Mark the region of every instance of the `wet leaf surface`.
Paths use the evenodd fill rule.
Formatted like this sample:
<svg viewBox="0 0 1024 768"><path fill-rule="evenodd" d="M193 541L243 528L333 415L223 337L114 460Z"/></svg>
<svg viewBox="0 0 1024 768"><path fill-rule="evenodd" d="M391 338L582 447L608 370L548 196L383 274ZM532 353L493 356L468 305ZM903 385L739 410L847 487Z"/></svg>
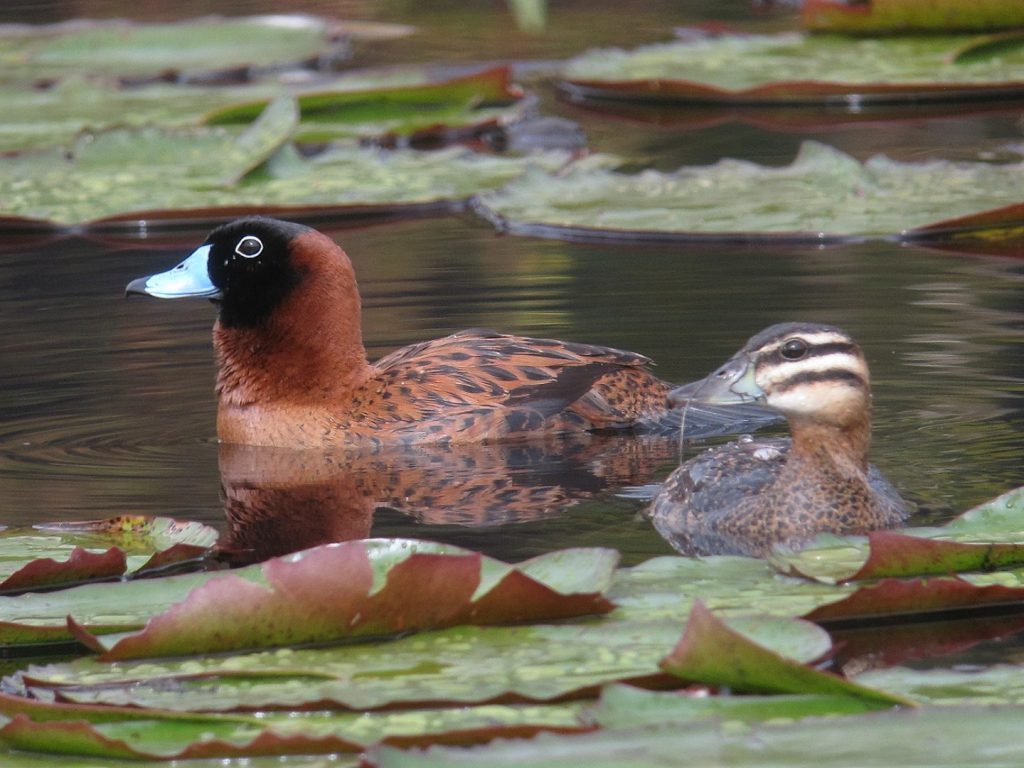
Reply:
<svg viewBox="0 0 1024 768"><path fill-rule="evenodd" d="M223 658L126 662L110 665L91 659L30 668L24 681L31 689L60 690L60 696L75 700L172 708L211 709L303 707L316 702L357 709L419 702L542 701L594 691L595 686L620 679L664 678L657 664L678 641L694 594L702 594L728 614L730 625L790 658L808 662L828 652L829 640L819 629L786 618L794 611L806 610L823 596L832 599L837 588L774 576L764 563L743 558L711 558L703 562L668 556L618 573L608 596L620 606L604 618L576 624L495 628L461 627L403 638L384 644L365 644L319 649L288 649ZM746 618L754 594L760 595L758 610L776 609L783 618L776 622ZM777 582L779 595L766 600L763 581Z"/></svg>
<svg viewBox="0 0 1024 768"><path fill-rule="evenodd" d="M160 24L134 24L122 21L102 22L74 22L41 26L11 25L0 28L0 61L4 80L27 82L59 78L68 74L86 74L110 77L126 76L136 79L164 77L184 77L249 68L268 69L298 65L322 57L327 57L335 46L334 33L327 21L315 17L296 16L212 17Z"/></svg>
<svg viewBox="0 0 1024 768"><path fill-rule="evenodd" d="M308 159L300 155L289 140L294 127L294 105L280 101L239 137L224 128L121 129L80 137L71 151L71 163L63 151L38 152L0 158L0 216L18 220L45 222L64 227L117 218L130 221L176 219L211 219L249 210L286 213L377 209L383 211L408 206L455 204L482 190L498 187L533 167L554 170L567 162L569 154L558 151L536 153L526 158L483 156L458 148L435 152L387 151L368 147L340 146ZM145 163L126 164L125 157L146 157Z"/></svg>
<svg viewBox="0 0 1024 768"><path fill-rule="evenodd" d="M956 100L988 91L992 96L1006 95L1024 89L1024 51L1016 48L1002 56L982 57L966 62L952 62L951 56L972 39L964 35L902 36L863 38L785 33L776 35L721 35L647 46L630 51L609 49L590 51L570 61L563 70L564 86L571 98L624 99L633 101L768 104L799 103L844 103L847 94L859 94L858 104L927 100Z"/></svg>
<svg viewBox="0 0 1024 768"><path fill-rule="evenodd" d="M341 139L376 139L437 131L439 126L451 130L494 123L506 124L521 118L525 104L520 91L511 84L507 68L490 69L458 78L438 80L421 67L342 73L321 85L318 91L271 81L240 85L211 86L159 83L128 87L98 82L79 76L67 77L43 89L0 85L0 104L9 116L0 127L0 151L39 149L55 145L72 146L78 133L94 133L115 128L154 126L165 128L196 127L212 114L235 115L234 126L247 126L274 97L294 96L302 109L302 120L295 131L294 140L316 142ZM132 156L132 162L145 163L145 155Z"/></svg>
<svg viewBox="0 0 1024 768"><path fill-rule="evenodd" d="M264 713L257 716L182 714L145 710L113 710L109 708L57 704L24 706L17 698L3 697L0 702L4 723L0 730L0 740L17 749L58 754L89 754L132 759L174 759L355 752L380 741L409 745L436 743L469 744L485 742L498 737L528 737L540 731L580 731L586 729L577 716L580 705L568 704L541 706L484 706L471 709L431 709L382 713Z"/></svg>
<svg viewBox="0 0 1024 768"><path fill-rule="evenodd" d="M662 662L663 669L685 680L745 692L800 694L809 693L844 695L867 702L879 708L898 706L912 706L914 702L881 691L852 683L838 676L786 658L762 646L727 626L698 601L691 611L684 635L672 652Z"/></svg>
<svg viewBox="0 0 1024 768"><path fill-rule="evenodd" d="M553 237L603 239L782 238L821 241L831 238L864 237L900 238L937 220L1021 202L1019 179L1024 170L1020 163L1005 165L941 161L903 163L879 155L863 163L835 149L815 142L805 142L791 165L772 168L730 158L709 166L684 167L670 174L649 170L629 175L600 167L592 157L554 176L536 171L524 175L498 190L481 194L473 201L477 210L505 230L519 234Z"/></svg>
<svg viewBox="0 0 1024 768"><path fill-rule="evenodd" d="M731 722L682 724L672 723L659 727L599 731L592 734L569 736L540 735L536 739L500 741L488 746L464 749L442 747L405 751L387 747L373 750L369 757L380 768L422 768L470 765L479 767L521 765L542 768L549 766L584 765L605 768L636 768L640 766L678 766L682 758L693 764L744 766L752 768L847 768L853 764L865 768L891 768L896 754L899 764L951 768L979 764L1010 768L1024 760L1024 748L1016 732L1024 707L978 707L974 708L942 708L872 713L850 717L812 718L795 723L767 724L743 727Z"/></svg>
<svg viewBox="0 0 1024 768"><path fill-rule="evenodd" d="M788 694L776 695L714 696L702 691L693 693L685 691L671 692L650 691L625 685L610 685L603 689L598 703L586 711L586 718L603 728L622 729L669 723L680 723L711 719L727 721L755 722L832 715L856 714L876 710L878 706L859 698L841 694Z"/></svg>
<svg viewBox="0 0 1024 768"><path fill-rule="evenodd" d="M166 612L151 616L142 631L107 642L68 618L74 636L109 660L187 655L385 635L470 623L508 623L605 613L613 607L603 596L618 558L614 550L571 550L545 555L517 569L458 548L408 540L367 540L325 545L223 575L215 575ZM543 573L548 583L531 578L530 571ZM554 567L544 560L558 560ZM325 605L323 595L332 595Z"/></svg>
<svg viewBox="0 0 1024 768"><path fill-rule="evenodd" d="M0 531L0 590L9 593L116 576L141 567L155 554L183 543L205 549L216 543L217 533L212 528L198 523L137 516L124 516L107 520L41 525L30 528L13 528Z"/></svg>

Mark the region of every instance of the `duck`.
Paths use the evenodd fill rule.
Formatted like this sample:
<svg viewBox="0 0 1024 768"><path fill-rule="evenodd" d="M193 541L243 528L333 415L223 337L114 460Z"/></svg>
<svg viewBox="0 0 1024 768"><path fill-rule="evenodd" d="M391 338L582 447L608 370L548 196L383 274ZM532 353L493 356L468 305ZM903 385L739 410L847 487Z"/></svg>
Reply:
<svg viewBox="0 0 1024 768"><path fill-rule="evenodd" d="M262 216L246 216L219 226L183 261L168 271L131 280L125 292L167 299L204 296L219 307L212 337L217 359L217 434L221 442L300 449L375 448L389 444L468 443L587 431L661 429L676 421L666 397L673 386L650 372L651 359L641 354L603 346L505 334L486 329L469 329L399 349L371 364L362 341L359 290L350 258L332 238L309 226ZM742 422L722 409L698 412L699 429L714 432L739 428Z"/></svg>
<svg viewBox="0 0 1024 768"><path fill-rule="evenodd" d="M868 459L871 437L871 396L869 370L861 348L848 333L832 325L804 322L774 324L751 338L742 349L706 378L670 391L670 403L685 407L685 403L731 406L758 403L781 414L788 423L790 438L744 438L709 449L674 469L647 509L656 529L677 550L688 555L728 554L764 557L777 545L798 548L820 533L857 534L899 526L911 512L908 504Z"/></svg>

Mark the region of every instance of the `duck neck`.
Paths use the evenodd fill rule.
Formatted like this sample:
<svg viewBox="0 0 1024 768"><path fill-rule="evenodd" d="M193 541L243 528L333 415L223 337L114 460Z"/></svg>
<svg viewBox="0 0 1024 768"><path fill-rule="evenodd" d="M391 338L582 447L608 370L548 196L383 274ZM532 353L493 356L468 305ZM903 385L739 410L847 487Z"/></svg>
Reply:
<svg viewBox="0 0 1024 768"><path fill-rule="evenodd" d="M371 374L361 336L359 294L350 266L346 269L303 273L300 288L291 292L273 312L253 326L227 326L219 319L214 329L214 344L218 360L217 392L222 406L266 405L281 401L289 405L335 403L347 399Z"/></svg>
<svg viewBox="0 0 1024 768"><path fill-rule="evenodd" d="M863 418L840 425L793 419L789 421L792 438L791 456L793 460L789 464L800 464L805 472L808 465L819 465L831 474L837 472L845 477L863 476L867 474L871 432L870 418L866 413Z"/></svg>

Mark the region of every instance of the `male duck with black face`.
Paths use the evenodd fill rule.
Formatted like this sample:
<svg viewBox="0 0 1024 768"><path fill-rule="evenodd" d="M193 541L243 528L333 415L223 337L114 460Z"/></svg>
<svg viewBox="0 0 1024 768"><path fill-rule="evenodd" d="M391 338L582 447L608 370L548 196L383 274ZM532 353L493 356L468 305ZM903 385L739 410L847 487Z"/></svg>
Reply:
<svg viewBox="0 0 1024 768"><path fill-rule="evenodd" d="M792 439L741 440L711 449L675 469L649 509L655 526L676 548L687 554L740 554L763 557L776 544L798 545L819 533L855 534L899 525L908 514L907 504L868 460L871 431L871 402L869 372L861 349L847 333L833 326L809 323L782 323L769 328L751 338L741 351L706 379L672 390L671 402L722 405L761 403L787 418Z"/></svg>
<svg viewBox="0 0 1024 768"><path fill-rule="evenodd" d="M170 271L132 281L126 291L163 298L208 297L220 306L213 337L218 361L218 435L223 442L296 448L334 448L399 443L464 443L596 430L662 429L678 420L666 403L671 386L646 370L650 360L639 354L600 346L508 335L478 328L402 348L371 364L367 359L361 335L359 291L349 257L329 237L309 227L264 217L246 217L217 228L191 256ZM708 407L697 413L698 430L707 433L736 431L764 421L764 417Z"/></svg>

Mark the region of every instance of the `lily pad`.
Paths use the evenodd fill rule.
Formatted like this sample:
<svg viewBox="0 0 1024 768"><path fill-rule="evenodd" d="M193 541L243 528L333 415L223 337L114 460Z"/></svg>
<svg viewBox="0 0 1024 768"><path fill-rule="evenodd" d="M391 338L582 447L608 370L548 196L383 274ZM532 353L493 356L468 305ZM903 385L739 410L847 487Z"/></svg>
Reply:
<svg viewBox="0 0 1024 768"><path fill-rule="evenodd" d="M680 723L711 719L729 721L752 722L861 713L876 710L879 706L867 700L842 694L817 693L813 694L750 695L740 696L725 695L709 696L703 691L692 693L685 691L668 692L652 691L618 684L603 687L598 703L585 712L586 719L604 728L620 729L668 723Z"/></svg>
<svg viewBox="0 0 1024 768"><path fill-rule="evenodd" d="M804 0L801 21L805 28L814 30L865 33L920 31L949 31L980 30L1017 27L1024 25L1024 8L1015 0L869 0L865 3L852 5L844 0Z"/></svg>
<svg viewBox="0 0 1024 768"><path fill-rule="evenodd" d="M613 607L602 595L609 585L618 554L610 550L568 550L541 556L514 568L458 548L404 540L362 540L320 546L230 574L215 576L167 611L151 617L142 631L111 641L95 635L68 617L74 636L109 660L186 655L411 632L465 623L492 624L597 614L609 611ZM322 598L326 593L332 597L326 605Z"/></svg>
<svg viewBox="0 0 1024 768"><path fill-rule="evenodd" d="M727 626L698 601L691 611L684 635L675 648L662 662L663 669L686 680L741 691L767 693L844 695L865 701L880 708L899 706L915 706L913 701L848 681L836 675L818 670L782 656L758 644Z"/></svg>
<svg viewBox="0 0 1024 768"><path fill-rule="evenodd" d="M28 82L57 79L68 74L87 74L138 79L164 77L184 78L241 69L271 69L329 60L338 53L339 37L327 21L310 16L278 15L229 18L214 17L159 24L136 24L123 21L66 23L40 26L14 25L0 27L0 64L3 80Z"/></svg>
<svg viewBox="0 0 1024 768"><path fill-rule="evenodd" d="M953 61L954 53L971 40L970 36L943 35L869 38L784 33L775 35L722 35L642 47L630 52L619 50L594 50L568 62L560 85L570 98L641 101L655 103L726 103L752 105L808 104L846 104L859 106L897 102L946 101L983 98L1004 98L1024 92L1024 48L965 61Z"/></svg>
<svg viewBox="0 0 1024 768"><path fill-rule="evenodd" d="M274 97L295 96L304 114L293 138L299 141L319 142L338 139L367 139L384 141L401 135L416 141L420 135L436 133L440 128L465 130L514 122L522 116L528 102L511 82L508 67L498 67L456 78L438 80L422 67L351 72L331 79L317 91L273 82L228 86L176 85L161 82L127 88L74 75L46 87L0 86L0 104L9 116L0 127L0 153L59 145L70 147L78 134L121 128L158 125L162 128L196 127L213 113L237 118L224 124L249 125Z"/></svg>
<svg viewBox="0 0 1024 768"><path fill-rule="evenodd" d="M710 558L704 562L668 556L618 573L608 596L621 606L601 619L578 623L494 628L464 626L395 640L386 644L362 644L320 649L287 649L234 656L126 662L110 665L88 658L66 663L32 667L9 686L24 685L24 692L82 702L210 710L300 708L315 705L359 709L430 702L534 702L594 694L597 685L629 679L662 686L672 680L657 665L678 641L694 594L702 594L729 618L730 626L770 648L800 661L810 661L828 652L829 638L816 628L789 618L847 590L774 575L766 563L746 558ZM742 617L751 610L751 595L757 595L758 610L774 609L781 618L775 622ZM138 594L140 584L121 585Z"/></svg>
<svg viewBox="0 0 1024 768"><path fill-rule="evenodd" d="M857 677L867 685L879 685L915 698L926 704L942 706L960 706L966 704L997 705L1024 705L1024 670L1019 665L997 664L985 668L971 667L960 669L940 669L918 670L901 667L869 671Z"/></svg>
<svg viewBox="0 0 1024 768"><path fill-rule="evenodd" d="M895 760L902 765L952 768L980 764L1009 768L1024 762L1024 748L1017 730L1024 707L965 707L922 709L830 718L814 718L794 723L761 724L745 727L729 722L719 724L703 722L621 730L611 729L583 735L541 735L531 740L508 740L473 748L434 747L424 750L402 750L387 746L370 751L369 758L378 768L441 768L509 766L540 768L581 764L595 768L630 768L680 765L681 761L695 765L727 765L734 768L891 768Z"/></svg>
<svg viewBox="0 0 1024 768"><path fill-rule="evenodd" d="M129 570L141 568L155 554L182 544L204 549L213 545L217 539L216 530L198 523L139 516L124 516L105 520L43 525L27 528L10 528L0 531L0 590L7 592L22 591L107 577L117 577Z"/></svg>
<svg viewBox="0 0 1024 768"><path fill-rule="evenodd" d="M264 713L259 716L182 714L136 709L120 709L60 704L41 704L2 696L0 707L6 721L0 728L0 741L21 750L62 754L92 755L132 759L174 759L357 752L377 742L419 745L435 743L466 744L484 742L499 736L529 736L541 731L569 732L586 730L577 717L579 706L570 704L516 707L492 705L466 709L435 709L388 713Z"/></svg>
<svg viewBox="0 0 1024 768"><path fill-rule="evenodd" d="M538 171L527 173L498 190L480 194L474 200L474 208L501 229L520 234L578 239L684 240L689 239L791 239L817 242L870 237L890 239L913 238L917 229L949 215L968 215L1021 202L1020 180L1024 170L1022 162L1005 165L941 161L903 163L878 155L863 163L834 148L814 142L805 142L791 165L776 168L728 158L710 166L684 167L670 174L650 170L628 175L600 167L592 157L554 176Z"/></svg>
<svg viewBox="0 0 1024 768"><path fill-rule="evenodd" d="M343 145L311 158L301 157L289 142L295 123L285 117L289 101L279 103L239 137L223 128L165 129L149 128L115 130L78 138L69 159L63 150L0 157L0 215L10 227L31 225L113 227L145 220L151 228L168 219L213 220L247 211L273 212L295 216L327 213L352 216L451 207L482 190L500 186L532 167L556 169L569 160L568 152L541 152L526 158L483 156L458 147L437 152L390 151ZM277 152L255 172L253 167L277 141Z"/></svg>
<svg viewBox="0 0 1024 768"><path fill-rule="evenodd" d="M505 109L523 97L523 90L513 85L509 67L497 67L450 80L364 89L351 88L327 90L295 93L302 124L295 137L297 141L320 142L341 138L406 135L438 125L461 125L508 117L510 113ZM267 98L247 103L230 105L213 111L204 117L207 125L245 125L256 119L268 104Z"/></svg>

